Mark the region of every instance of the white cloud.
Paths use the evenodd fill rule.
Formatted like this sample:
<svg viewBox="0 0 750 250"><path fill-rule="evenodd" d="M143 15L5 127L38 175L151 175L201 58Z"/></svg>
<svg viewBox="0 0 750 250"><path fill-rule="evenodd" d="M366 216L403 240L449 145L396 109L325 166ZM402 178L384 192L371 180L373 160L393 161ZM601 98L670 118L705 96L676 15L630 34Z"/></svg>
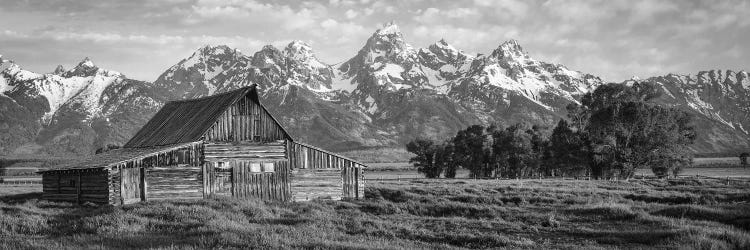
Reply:
<svg viewBox="0 0 750 250"><path fill-rule="evenodd" d="M328 29L335 27L338 25L338 22L332 19L328 19L320 23L321 27Z"/></svg>
<svg viewBox="0 0 750 250"><path fill-rule="evenodd" d="M349 19L352 19L358 16L359 14L358 12L351 9L350 9L345 12L345 16Z"/></svg>
<svg viewBox="0 0 750 250"><path fill-rule="evenodd" d="M218 45L222 44L246 47L258 47L264 43L254 38L238 36L219 36L201 35L189 36L159 35L153 36L140 34L124 35L109 32L105 33L93 32L48 31L33 33L31 34L18 32L10 30L5 30L1 35L14 38L35 39L47 39L66 42L88 42L108 44L136 43L140 44L161 45L198 45L209 44Z"/></svg>

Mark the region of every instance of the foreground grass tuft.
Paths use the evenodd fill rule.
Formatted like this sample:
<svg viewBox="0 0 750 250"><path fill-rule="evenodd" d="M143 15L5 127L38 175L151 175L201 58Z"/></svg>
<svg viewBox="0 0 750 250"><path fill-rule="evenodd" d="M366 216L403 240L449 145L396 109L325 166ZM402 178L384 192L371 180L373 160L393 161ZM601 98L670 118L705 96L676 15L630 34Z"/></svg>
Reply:
<svg viewBox="0 0 750 250"><path fill-rule="evenodd" d="M651 248L706 249L749 249L748 219L750 215L750 202L736 190L748 190L747 181L728 185L719 181L699 179L678 181L651 180L624 182L615 181L521 180L502 181L492 180L463 181L433 180L398 182L368 183L366 199L357 201L318 201L295 203L283 203L223 198L191 201L149 202L118 207L105 206L93 207L40 200L38 194L7 196L0 198L0 248L20 249L141 248L199 249L212 248L249 248L278 249L301 248L326 249L366 249L379 248L394 249L491 248L566 249ZM696 197L687 202L673 202L680 197ZM705 197L715 197L712 202L700 202ZM636 199L632 197L653 197L649 199Z"/></svg>

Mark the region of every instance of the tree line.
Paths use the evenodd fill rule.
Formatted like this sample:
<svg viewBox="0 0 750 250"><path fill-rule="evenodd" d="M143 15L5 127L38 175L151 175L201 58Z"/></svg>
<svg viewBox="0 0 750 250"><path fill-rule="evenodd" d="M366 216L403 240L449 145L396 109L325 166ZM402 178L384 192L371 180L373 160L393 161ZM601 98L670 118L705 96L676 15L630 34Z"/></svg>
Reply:
<svg viewBox="0 0 750 250"><path fill-rule="evenodd" d="M677 175L683 168L692 164L693 155L689 147L695 140L696 132L692 124L692 116L681 110L656 104L649 101L659 96L655 85L647 83L635 83L630 85L618 84L606 84L583 96L580 103L572 103L566 107L568 112L567 119L561 119L551 131L543 126L520 123L505 127L497 125L484 126L474 125L458 132L454 137L442 142L417 138L406 145L407 150L416 155L409 161L428 178L455 178L457 168L469 169L472 178L533 178L547 176L588 176L599 179L627 179L634 176L636 169L649 168L659 177Z"/></svg>

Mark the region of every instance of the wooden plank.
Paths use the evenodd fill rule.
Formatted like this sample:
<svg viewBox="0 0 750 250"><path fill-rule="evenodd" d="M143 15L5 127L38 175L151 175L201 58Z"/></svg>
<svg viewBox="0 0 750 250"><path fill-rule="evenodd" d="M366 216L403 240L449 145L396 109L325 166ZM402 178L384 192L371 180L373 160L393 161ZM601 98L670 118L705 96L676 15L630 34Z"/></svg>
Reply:
<svg viewBox="0 0 750 250"><path fill-rule="evenodd" d="M141 199L142 201L146 201L148 200L147 196L148 192L147 193L148 187L148 183L146 178L146 174L147 172L145 168L141 168L140 171L141 195Z"/></svg>

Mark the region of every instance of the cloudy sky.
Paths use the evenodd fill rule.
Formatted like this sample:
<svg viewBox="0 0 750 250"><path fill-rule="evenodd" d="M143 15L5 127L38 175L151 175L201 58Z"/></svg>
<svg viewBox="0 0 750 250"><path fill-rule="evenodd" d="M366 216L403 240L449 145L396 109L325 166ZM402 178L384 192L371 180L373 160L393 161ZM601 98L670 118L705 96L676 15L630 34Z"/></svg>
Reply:
<svg viewBox="0 0 750 250"><path fill-rule="evenodd" d="M563 64L572 69L599 75L609 81L620 81L634 76L645 77L673 72L686 74L708 69L750 70L750 1L712 1L606 0L572 1L565 0L499 1L488 0L458 1L416 0L406 1L346 0L307 1L215 0L118 1L106 0L0 0L0 54L28 69L40 72L50 72L59 64L69 67L88 56L101 67L119 71L135 79L152 81L162 72L203 45L226 44L250 55L266 44L283 46L292 40L303 40L312 45L321 60L330 63L337 63L353 56L371 34L384 23L393 20L399 25L407 42L417 47L424 47L442 38L466 52L487 54L507 39L516 39L533 58Z"/></svg>

